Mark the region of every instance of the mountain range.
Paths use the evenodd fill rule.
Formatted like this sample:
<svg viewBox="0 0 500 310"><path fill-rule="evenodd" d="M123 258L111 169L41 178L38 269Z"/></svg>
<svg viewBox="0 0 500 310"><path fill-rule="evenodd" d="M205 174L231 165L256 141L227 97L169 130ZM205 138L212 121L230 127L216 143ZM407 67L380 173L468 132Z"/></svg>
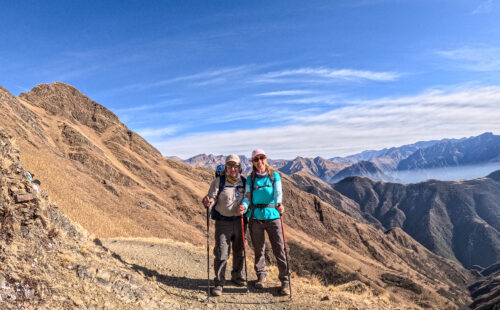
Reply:
<svg viewBox="0 0 500 310"><path fill-rule="evenodd" d="M453 185L419 185L421 190L407 191L405 185L394 185L394 200L378 194L360 195L386 183L361 178L345 179L337 184L344 184L345 188L336 188L307 173L301 172L283 176L284 201L286 208L284 217L290 250L291 267L299 284L306 279L317 279L324 285L360 285L374 296L386 296L389 304L379 301L378 307L390 309L394 303L407 308L423 307L436 308L463 308L472 301L467 287L474 279L474 274L457 262L463 260L465 265L477 263L448 248L446 242L458 238L465 238L463 230L474 233L460 253L471 256L486 256L477 262L483 266L496 254L494 222L483 223L485 214L495 219L494 203L498 180L495 174L460 187ZM164 157L144 139L129 129L110 111L66 83L40 84L17 97L0 87L0 127L5 129L20 149L20 163L41 183L40 187L72 222L78 223L98 238L121 237L153 237L177 240L199 246L206 245L205 211L200 200L206 193L213 176L213 170L193 167ZM423 233L432 243L418 242L406 232L413 224L417 227L422 218L428 219L427 232ZM453 220L453 228L441 233L441 226L435 220ZM449 211L457 199L466 199L458 213ZM317 167L330 167L328 163L318 159L310 169ZM430 203L430 197L437 197L433 208L422 206L419 202ZM402 210L396 205L405 201L414 201ZM450 212L449 216L432 217L428 214ZM25 255L36 258L38 254L34 248ZM453 193L470 188L462 197ZM421 212L411 213L407 208L421 208ZM471 207L471 198L483 203ZM297 291L298 296L308 294L306 289ZM428 195L439 189L439 196ZM485 239L481 242L476 239L482 234ZM388 203L371 203L377 199ZM2 185L2 192L8 192L8 188ZM7 169L2 166L2 176L6 173ZM333 301L325 307L333 308ZM283 160L281 168L288 166ZM339 171L347 166L340 164ZM302 161L306 167L310 161ZM2 215L6 212L2 203ZM482 251L477 253L466 250Z"/></svg>
<svg viewBox="0 0 500 310"><path fill-rule="evenodd" d="M292 160L270 160L270 164L276 169L287 174L292 174L300 171L304 171L329 183L334 183L350 176L362 176L377 180L404 183L413 183L433 178L447 180L454 180L479 177L500 168L500 137L491 133L484 133L478 136L469 138L422 141L412 144L387 149L366 151L345 157L335 157L328 160L320 157L312 158L297 157ZM189 164L198 167L214 168L214 162L223 163L224 156L218 156L201 154L183 161ZM246 172L250 171L251 163L244 157L243 164Z"/></svg>

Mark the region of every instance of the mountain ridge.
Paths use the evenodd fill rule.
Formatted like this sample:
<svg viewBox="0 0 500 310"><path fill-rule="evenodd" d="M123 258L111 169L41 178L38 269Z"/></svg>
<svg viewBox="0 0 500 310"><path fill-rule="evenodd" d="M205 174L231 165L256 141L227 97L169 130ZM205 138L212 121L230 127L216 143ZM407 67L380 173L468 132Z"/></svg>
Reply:
<svg viewBox="0 0 500 310"><path fill-rule="evenodd" d="M334 185L333 188L358 203L361 209L377 219L387 229L394 227L400 227L429 249L442 256L459 261L465 266L479 265L485 267L500 261L500 218L495 211L496 202L499 198L500 183L490 178L467 180L457 182L433 180L407 185L383 182L376 182L366 178L358 177L349 177Z"/></svg>

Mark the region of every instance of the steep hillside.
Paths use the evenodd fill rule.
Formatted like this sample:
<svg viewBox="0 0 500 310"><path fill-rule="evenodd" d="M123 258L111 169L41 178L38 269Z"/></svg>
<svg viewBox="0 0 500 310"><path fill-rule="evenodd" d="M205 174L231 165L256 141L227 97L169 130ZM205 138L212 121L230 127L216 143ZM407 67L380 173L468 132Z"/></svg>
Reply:
<svg viewBox="0 0 500 310"><path fill-rule="evenodd" d="M494 179L495 173L492 177L455 182L448 182L433 180L415 184L406 185L373 181L365 178L355 177L348 178L334 185L334 189L358 203L362 211L376 218L387 229L395 227L399 227L433 252L451 259L456 259L467 267L474 265L487 266L500 261L500 214L496 203L500 200L500 182Z"/></svg>
<svg viewBox="0 0 500 310"><path fill-rule="evenodd" d="M82 228L73 224L59 211L57 206L50 202L46 194L37 192L27 180L26 172L19 160L19 149L12 145L8 134L0 129L0 216L1 220L0 241L0 304L2 309L73 309L83 307L125 309L162 309L181 308L177 302L166 299L156 284L145 279L138 273L116 259L105 249L94 243L93 237Z"/></svg>
<svg viewBox="0 0 500 310"><path fill-rule="evenodd" d="M476 268L479 274L479 278L476 282L469 286L469 289L474 300L470 308L476 310L496 310L500 308L500 263L495 263L497 264L492 265L487 268Z"/></svg>
<svg viewBox="0 0 500 310"><path fill-rule="evenodd" d="M357 220L361 222L372 224L378 228L383 228L380 222L369 213L363 213L360 209L359 204L347 197L334 190L331 184L329 184L305 172L298 172L291 175L290 176L294 183L299 189L308 193L316 195L317 197L333 206L337 209Z"/></svg>
<svg viewBox="0 0 500 310"><path fill-rule="evenodd" d="M300 275L312 274L318 277L326 284L341 284L355 280L359 280L376 289L393 286L405 288L399 294L406 295L405 299L424 298L419 306L431 305L435 303L441 303L440 298L445 298L462 305L468 302L464 297L462 286L471 280L471 275L457 263L443 258L430 252L401 230L392 230L385 233L368 224L360 223L314 195L305 193L296 189L300 185L284 174L284 199L287 205L286 220L292 237L290 245L293 256L292 269ZM343 199L341 203L348 204L348 200Z"/></svg>
<svg viewBox="0 0 500 310"><path fill-rule="evenodd" d="M204 245L205 213L200 202L213 176L213 172L203 168L192 168L186 164L163 158L159 152L119 121L113 113L88 98L71 86L62 83L42 84L17 98L0 88L0 126L8 129L17 141L22 151L21 157L25 166L41 183L41 188L48 193L66 215L100 237L151 237L168 238L199 245ZM462 306L470 301L465 287L472 276L459 265L429 252L401 230L385 234L372 226L361 223L316 196L301 191L297 182L284 175L284 202L287 208L285 219L291 251L292 269L300 276L317 277L325 284L340 285L360 281L377 294L388 294L393 300L408 304L441 308ZM355 207L354 202L337 197L347 211Z"/></svg>
<svg viewBox="0 0 500 310"><path fill-rule="evenodd" d="M0 91L2 120L0 126L8 129L17 140L22 150L21 156L24 164L41 181L41 185L60 206L67 215L100 237L127 236L160 236L201 242L200 230L195 227L203 224L203 209L200 205L200 199L208 187L207 183L213 176L207 171L190 169L187 165L166 159L142 138L125 127L113 113L85 96L71 86L61 83L38 85L31 91L16 98L5 91Z"/></svg>

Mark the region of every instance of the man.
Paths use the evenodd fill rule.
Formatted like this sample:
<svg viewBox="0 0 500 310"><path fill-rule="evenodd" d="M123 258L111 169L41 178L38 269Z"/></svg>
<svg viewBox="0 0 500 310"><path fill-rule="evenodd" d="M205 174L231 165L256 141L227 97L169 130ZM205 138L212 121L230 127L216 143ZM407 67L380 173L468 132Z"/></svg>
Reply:
<svg viewBox="0 0 500 310"><path fill-rule="evenodd" d="M211 295L216 296L221 296L225 280L225 274L227 263L230 253L231 245L233 252L233 268L231 274L231 281L238 286L246 286L247 284L243 277L243 266L244 262L242 230L241 223L241 216L239 213L239 206L243 199L244 194L245 178L241 176L242 169L239 156L232 154L226 157L224 172L212 182L208 193L203 200L205 207L209 206L214 199L217 202L212 210L211 218L215 220L215 230L214 267L215 273L214 286L211 291ZM246 235L246 222L244 227Z"/></svg>

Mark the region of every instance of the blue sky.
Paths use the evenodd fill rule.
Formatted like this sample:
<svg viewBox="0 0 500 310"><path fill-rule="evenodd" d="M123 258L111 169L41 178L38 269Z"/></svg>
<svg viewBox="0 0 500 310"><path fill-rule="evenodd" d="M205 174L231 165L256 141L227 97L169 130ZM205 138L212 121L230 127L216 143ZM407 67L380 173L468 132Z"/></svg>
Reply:
<svg viewBox="0 0 500 310"><path fill-rule="evenodd" d="M344 156L365 150L403 145L423 140L472 136L488 131L500 133L500 0L450 0L251 1L0 1L0 84L16 96L41 83L64 82L74 86L92 99L110 109L131 129L140 134L167 156L175 155L185 158L201 153L225 154L234 153L249 155L254 148L263 148L271 158L324 157Z"/></svg>

